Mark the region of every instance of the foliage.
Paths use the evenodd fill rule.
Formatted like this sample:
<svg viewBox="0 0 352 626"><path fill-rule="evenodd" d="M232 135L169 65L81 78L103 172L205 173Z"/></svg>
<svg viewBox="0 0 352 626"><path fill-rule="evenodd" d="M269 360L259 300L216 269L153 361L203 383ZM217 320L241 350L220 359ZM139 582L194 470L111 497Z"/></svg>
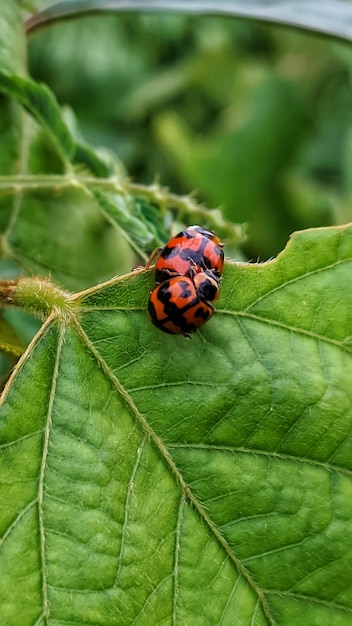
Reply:
<svg viewBox="0 0 352 626"><path fill-rule="evenodd" d="M2 235L0 297L4 310L0 323L3 383L0 420L0 615L5 626L129 626L182 625L348 626L352 613L351 394L352 226L348 225L350 194L350 49L296 33L220 18L155 15L87 18L35 34L28 44L30 77L27 73L20 3L5 0L0 11L0 224ZM154 272L137 266L180 225L194 223L213 228L226 242L227 256L273 256L294 228L316 226L294 234L277 257L262 263L227 261L214 316L191 340L162 333L151 325L145 312ZM223 205L223 213L205 208L186 193L195 185L210 206ZM238 222L248 222L250 237L244 243ZM151 180L157 171L173 192ZM58 8L83 6L71 0ZM286 11L290 3L277 2L272 4ZM141 183L130 181L124 165Z"/></svg>
<svg viewBox="0 0 352 626"><path fill-rule="evenodd" d="M294 230L316 226L343 223L351 220L351 146L351 49L346 45L296 32L229 19L175 15L108 15L60 24L53 29L35 34L29 42L29 59L32 75L50 85L62 103L73 107L84 135L95 144L107 146L117 153L133 177L147 184L157 176L175 192L183 194L196 189L208 206L221 206L227 218L234 222L247 222L249 238L244 247L247 258L264 259L276 256ZM228 256L237 256L237 251L230 250ZM93 37L97 47L90 46Z"/></svg>

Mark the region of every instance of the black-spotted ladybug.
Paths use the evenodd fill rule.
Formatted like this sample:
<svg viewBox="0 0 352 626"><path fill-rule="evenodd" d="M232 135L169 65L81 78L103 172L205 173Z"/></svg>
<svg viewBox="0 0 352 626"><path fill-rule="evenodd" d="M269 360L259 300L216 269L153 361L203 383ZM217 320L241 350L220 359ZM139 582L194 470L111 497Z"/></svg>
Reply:
<svg viewBox="0 0 352 626"><path fill-rule="evenodd" d="M211 304L201 299L198 294L194 283L192 279L184 276L177 276L165 281L155 287L151 292L148 305L148 310L152 323L161 330L167 333L188 335L188 333L193 333L208 320L213 314L214 309Z"/></svg>

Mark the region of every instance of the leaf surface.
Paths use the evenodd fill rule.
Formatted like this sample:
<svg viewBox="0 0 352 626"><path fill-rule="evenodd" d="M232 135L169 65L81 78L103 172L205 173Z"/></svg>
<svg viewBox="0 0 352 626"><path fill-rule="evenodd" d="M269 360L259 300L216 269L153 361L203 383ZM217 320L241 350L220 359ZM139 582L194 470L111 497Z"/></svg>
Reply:
<svg viewBox="0 0 352 626"><path fill-rule="evenodd" d="M13 98L32 114L33 117L47 129L51 136L59 153L63 159L70 160L74 153L74 142L62 118L59 106L55 98L47 86L22 77L4 72L0 72L0 91Z"/></svg>
<svg viewBox="0 0 352 626"><path fill-rule="evenodd" d="M0 524L0 600L6 625L121 625L222 624L295 626L299 623L349 626L352 613L352 468L351 309L352 227L305 231L295 235L278 258L264 264L227 264L215 316L190 340L161 333L147 320L146 305L153 278L150 272L136 272L84 292L73 298L70 323L51 316L21 360L4 395L0 423Z"/></svg>
<svg viewBox="0 0 352 626"><path fill-rule="evenodd" d="M294 0L276 0L269 2L265 0L247 0L246 4L237 0L222 0L216 2L213 0L131 0L124 2L118 0L68 0L52 3L27 21L27 28L29 32L63 19L68 19L90 13L97 13L107 11L167 12L197 14L224 15L256 20L310 30L350 41L352 37L352 4L343 0Z"/></svg>

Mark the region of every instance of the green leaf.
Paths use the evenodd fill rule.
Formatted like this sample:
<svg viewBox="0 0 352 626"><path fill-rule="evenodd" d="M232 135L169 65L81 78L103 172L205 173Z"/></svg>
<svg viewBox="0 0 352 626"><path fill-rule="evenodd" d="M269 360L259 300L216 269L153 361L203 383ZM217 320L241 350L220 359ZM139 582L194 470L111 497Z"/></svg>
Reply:
<svg viewBox="0 0 352 626"><path fill-rule="evenodd" d="M284 25L312 31L351 41L352 37L352 5L344 0L303 0L293 3L288 0L274 0L269 3L265 0L248 0L245 4L238 0L223 0L216 2L212 0L156 0L131 0L127 3L122 3L118 0L68 0L54 3L36 14L27 21L27 30L31 32L60 20L81 16L85 14L112 11L168 12L179 13L221 15L226 15Z"/></svg>
<svg viewBox="0 0 352 626"><path fill-rule="evenodd" d="M64 161L70 161L75 151L75 147L73 139L62 117L61 110L54 96L47 86L19 76L0 71L0 92L1 92L14 99L26 109L34 118L38 123L44 126L54 143L59 153Z"/></svg>
<svg viewBox="0 0 352 626"><path fill-rule="evenodd" d="M25 118L26 130L22 141L16 141L19 128L11 126L5 130L9 134L8 151L10 143L14 158L5 164L0 176L1 201L0 224L3 234L3 255L17 261L27 271L51 276L66 288L79 290L119 272L129 271L135 262L121 237L121 230L134 251L141 259L146 260L145 248L151 249L167 240L165 210L140 197L140 193L158 197L160 204L164 201L163 194L156 186L150 188L136 187L138 197L129 191L129 185L120 163L107 153L96 149L75 138L75 130L71 131L53 94L47 87L34 81L0 71L0 91L23 106L40 126L34 126L29 117ZM176 199L182 210L197 209L197 205L182 198ZM22 175L14 175L19 161ZM6 126L13 118L4 116ZM28 169L37 175L25 175ZM80 165L74 172L72 164ZM169 200L175 205L175 196ZM111 228L111 223L121 229ZM6 102L11 111L12 103ZM51 145L45 140L51 138ZM63 163L67 171L63 171Z"/></svg>
<svg viewBox="0 0 352 626"><path fill-rule="evenodd" d="M21 74L24 72L25 62L25 39L21 22L21 16L19 4L10 0L3 0L1 6L0 29L0 65L2 69L8 72L12 72L16 71ZM5 97L0 97L0 133L1 137L0 148L0 174L5 175L13 172L16 167L17 171L20 160L21 143L20 140L22 122L20 109L17 107Z"/></svg>
<svg viewBox="0 0 352 626"><path fill-rule="evenodd" d="M184 625L296 626L302 624L350 626L352 614L352 479L352 391L351 312L352 226L299 232L276 259L264 264L227 264L215 315L191 340L161 333L148 322L146 308L153 272L135 272L67 299L71 312L54 311L22 359L4 393L0 416L0 527L0 601L3 623L10 626L82 624L131 626Z"/></svg>
<svg viewBox="0 0 352 626"><path fill-rule="evenodd" d="M153 242L155 246L165 245L170 235L171 218L170 214L166 214L163 221L160 218L160 211L157 205L142 198L134 197L134 208L137 216L147 225L153 236ZM204 211L204 218L206 218L210 211ZM168 222L169 229L165 224Z"/></svg>
<svg viewBox="0 0 352 626"><path fill-rule="evenodd" d="M19 357L24 351L25 347L22 342L18 335L11 325L4 317L0 316L0 351L14 356Z"/></svg>
<svg viewBox="0 0 352 626"><path fill-rule="evenodd" d="M96 187L93 191L94 196L104 212L112 221L120 226L123 231L128 237L132 245L135 245L137 250L141 249L147 249L151 251L157 246L165 244L168 238L168 234L163 226L159 210L143 199L134 198L127 193L109 194Z"/></svg>
<svg viewBox="0 0 352 626"><path fill-rule="evenodd" d="M97 150L88 145L81 142L77 142L75 148L75 152L73 160L74 163L83 164L87 166L92 173L101 178L108 177L114 172L110 164L100 156L98 154Z"/></svg>
<svg viewBox="0 0 352 626"><path fill-rule="evenodd" d="M21 21L21 8L19 2L11 0L2 0L1 5L0 32L0 65L2 69L8 72L15 72L24 73L26 54L25 38Z"/></svg>
<svg viewBox="0 0 352 626"><path fill-rule="evenodd" d="M108 179L100 179L93 176L72 173L64 175L29 175L0 177L0 193L4 193L3 209L0 213L0 227L3 233L2 254L16 262L29 273L50 276L63 287L72 290L80 290L114 275L130 271L137 263L133 250L144 263L148 258L144 248L149 252L166 242L171 225L170 212L177 212L180 221L186 224L201 223L213 230L230 243L239 241L244 236L240 225L228 222L222 218L220 211L210 211L200 206L188 196L181 197L171 194L156 185L147 186L132 184L115 176ZM7 200L14 194L14 203ZM41 156L35 165L42 162Z"/></svg>
<svg viewBox="0 0 352 626"><path fill-rule="evenodd" d="M17 75L0 71L0 92L11 98L24 107L41 127L47 132L63 162L69 167L70 163L85 165L94 174L99 177L108 177L114 173L112 165L108 160L99 155L98 151L81 141L77 141L66 123L59 105L54 95L46 85Z"/></svg>
<svg viewBox="0 0 352 626"><path fill-rule="evenodd" d="M64 186L59 176L56 185L53 181L48 187L40 188L40 176L37 182L38 188L22 191L16 217L13 221L11 230L7 230L5 235L7 252L23 267L32 274L49 275L62 286L68 289L78 290L122 272L130 271L133 265L133 257L118 231L108 223L91 194L79 185ZM7 215L11 213L11 206L7 206L3 211L2 219L6 221Z"/></svg>

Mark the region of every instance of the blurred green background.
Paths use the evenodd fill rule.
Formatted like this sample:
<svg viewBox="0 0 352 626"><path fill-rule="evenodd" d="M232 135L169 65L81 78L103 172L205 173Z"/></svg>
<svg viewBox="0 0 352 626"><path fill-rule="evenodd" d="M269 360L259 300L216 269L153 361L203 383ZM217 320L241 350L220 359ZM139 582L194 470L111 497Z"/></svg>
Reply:
<svg viewBox="0 0 352 626"><path fill-rule="evenodd" d="M250 260L264 260L277 254L295 229L342 223L352 220L352 51L350 47L316 35L307 35L297 31L226 18L154 15L146 16L108 14L67 22L31 36L29 42L29 66L32 76L47 83L67 110L71 122L74 113L79 131L85 139L95 145L108 147L116 153L135 182L149 184L156 179L175 193L183 194L196 190L198 199L210 207L221 206L228 220L247 223L248 237L242 251Z"/></svg>

